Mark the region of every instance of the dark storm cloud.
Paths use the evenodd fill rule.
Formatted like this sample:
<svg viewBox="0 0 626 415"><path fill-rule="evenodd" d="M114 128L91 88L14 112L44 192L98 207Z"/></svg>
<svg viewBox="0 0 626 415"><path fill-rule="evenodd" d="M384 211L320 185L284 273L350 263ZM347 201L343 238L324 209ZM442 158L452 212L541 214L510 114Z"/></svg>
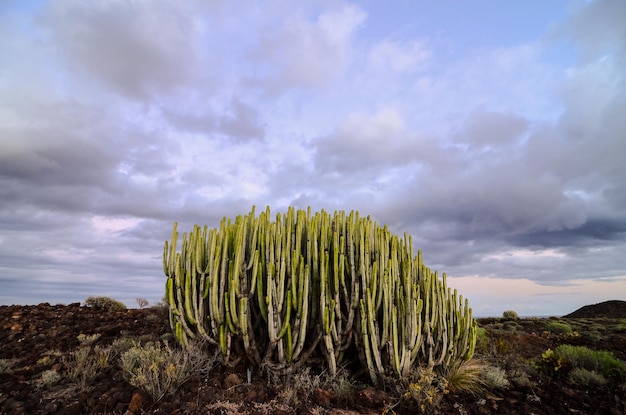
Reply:
<svg viewBox="0 0 626 415"><path fill-rule="evenodd" d="M623 242L626 238L626 217L618 218L590 218L579 226L567 229L549 230L544 230L513 235L507 238L508 242L518 246L531 246L545 248L549 248L560 247L564 248L573 247L591 247L606 243L615 242Z"/></svg>

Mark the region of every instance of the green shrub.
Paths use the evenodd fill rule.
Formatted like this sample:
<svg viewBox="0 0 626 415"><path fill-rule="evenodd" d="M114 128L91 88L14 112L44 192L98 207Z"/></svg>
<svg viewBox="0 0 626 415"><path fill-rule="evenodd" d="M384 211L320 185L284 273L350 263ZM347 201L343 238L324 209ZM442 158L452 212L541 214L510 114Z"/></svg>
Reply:
<svg viewBox="0 0 626 415"><path fill-rule="evenodd" d="M481 327L477 327L476 332L476 341L475 352L478 354L487 355L490 351L490 338L487 332L487 330Z"/></svg>
<svg viewBox="0 0 626 415"><path fill-rule="evenodd" d="M608 383L608 380L601 374L594 370L589 370L582 368L573 368L568 375L568 381L573 384L584 387L589 388L595 388L603 386Z"/></svg>
<svg viewBox="0 0 626 415"><path fill-rule="evenodd" d="M85 306L105 311L123 311L127 309L127 308L123 303L108 297L88 297L85 302Z"/></svg>
<svg viewBox="0 0 626 415"><path fill-rule="evenodd" d="M606 378L620 382L626 379L626 365L609 351L596 351L583 346L576 346L564 344L559 346L553 351L549 349L542 355L543 359L553 367L555 371L563 370L569 374L575 369L582 369L600 374ZM574 376L585 376L579 373Z"/></svg>
<svg viewBox="0 0 626 415"><path fill-rule="evenodd" d="M546 331L552 334L568 334L572 333L572 328L568 324L556 321L551 321L545 325L545 331Z"/></svg>
<svg viewBox="0 0 626 415"><path fill-rule="evenodd" d="M519 319L518 313L515 311L511 310L507 310L503 312L503 318L508 319L512 319L516 320Z"/></svg>

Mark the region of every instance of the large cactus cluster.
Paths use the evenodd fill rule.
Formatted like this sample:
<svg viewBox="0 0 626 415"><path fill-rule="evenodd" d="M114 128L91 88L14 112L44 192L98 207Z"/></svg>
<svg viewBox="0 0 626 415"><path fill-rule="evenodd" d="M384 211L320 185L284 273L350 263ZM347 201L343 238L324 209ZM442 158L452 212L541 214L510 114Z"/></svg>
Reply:
<svg viewBox="0 0 626 415"><path fill-rule="evenodd" d="M339 364L347 360L346 355L355 350L374 383L384 375L406 376L414 364L445 367L472 357L475 340L475 324L467 301L446 286L445 274L440 278L422 263L421 252L414 254L411 237L406 234L402 238L355 212L315 212L291 209L273 219L268 208L256 217L254 207L251 212L232 221L225 217L216 229L196 226L189 234L183 234L181 249L177 249L179 235L175 224L170 242L165 243L163 265L167 278L166 299L170 307L170 321L178 342L184 345L191 339L201 338L220 348L224 360L245 356L252 364L287 371L299 367L312 355L324 356L330 374L335 374Z"/></svg>

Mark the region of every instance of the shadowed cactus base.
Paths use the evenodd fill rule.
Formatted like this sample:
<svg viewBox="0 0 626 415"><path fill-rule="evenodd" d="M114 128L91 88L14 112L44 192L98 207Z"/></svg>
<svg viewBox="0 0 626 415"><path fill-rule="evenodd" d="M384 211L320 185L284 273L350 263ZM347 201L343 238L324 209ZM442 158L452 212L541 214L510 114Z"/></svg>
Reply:
<svg viewBox="0 0 626 415"><path fill-rule="evenodd" d="M347 351L356 349L358 357L375 383L383 376L405 377L415 365L444 368L471 358L476 340L476 325L467 301L455 291L447 287L445 273L441 278L422 263L421 252L414 254L411 237L406 233L401 238L356 211L328 213L290 209L272 218L269 207L257 216L254 210L233 220L224 217L217 229L195 226L191 232L183 234L179 249L179 234L175 223L170 242L165 243L163 258L170 323L179 343L186 345L190 339L201 338L220 349L224 362L243 356L254 365L274 370L291 371L301 367L311 355L320 354L325 358L330 375L336 374L338 366L348 360Z"/></svg>

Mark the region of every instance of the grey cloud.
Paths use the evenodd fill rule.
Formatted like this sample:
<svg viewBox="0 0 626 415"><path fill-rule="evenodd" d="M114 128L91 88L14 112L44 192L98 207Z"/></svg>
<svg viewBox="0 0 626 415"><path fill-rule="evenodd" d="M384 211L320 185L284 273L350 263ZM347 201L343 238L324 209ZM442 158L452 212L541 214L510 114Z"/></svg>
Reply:
<svg viewBox="0 0 626 415"><path fill-rule="evenodd" d="M194 68L200 67L200 52L196 46L194 29L199 26L193 20L193 11L182 5L163 2L84 2L60 1L51 3L40 17L41 26L47 30L59 53L68 59L67 66L84 72L111 86L124 95L138 99L144 99L165 92L172 92L178 87L187 85L190 81L198 79Z"/></svg>
<svg viewBox="0 0 626 415"><path fill-rule="evenodd" d="M433 154L433 150L438 147L432 140L419 134L408 131L401 115L396 110L382 110L370 117L359 114L352 114L337 127L332 133L327 136L316 138L312 143L315 150L315 166L322 171L351 172L373 170L379 172L382 168L402 165L415 161L426 162Z"/></svg>
<svg viewBox="0 0 626 415"><path fill-rule="evenodd" d="M261 89L272 94L282 92L285 88L316 87L327 85L342 74L349 64L351 58L349 48L353 35L366 18L366 13L357 6L345 4L320 13L313 22L299 15L294 15L281 21L278 28L264 27L260 34L261 38L257 50L251 51L249 55L256 68L247 80L247 84Z"/></svg>
<svg viewBox="0 0 626 415"><path fill-rule="evenodd" d="M608 55L616 53L622 55L626 52L626 28L624 24L626 17L626 3L620 0L596 0L579 4L574 8L571 17L555 27L548 36L548 40L564 38L574 38L582 61L586 62Z"/></svg>
<svg viewBox="0 0 626 415"><path fill-rule="evenodd" d="M514 113L498 111L491 111L480 109L471 112L456 137L459 142L468 144L472 146L480 147L492 145L497 147L498 146L514 143L529 126L528 121L519 115Z"/></svg>
<svg viewBox="0 0 626 415"><path fill-rule="evenodd" d="M555 247L569 247L571 246L592 247L600 243L625 241L626 237L626 217L616 218L602 217L604 218L590 218L580 225L572 228L564 228L552 230L544 229L537 231L513 235L507 238L509 242L519 246L530 246L550 248Z"/></svg>
<svg viewBox="0 0 626 415"><path fill-rule="evenodd" d="M220 115L211 109L205 109L200 111L188 112L184 112L174 109L164 108L163 113L166 119L175 127L181 130L211 135L220 134L229 139L237 141L262 140L265 136L265 129L261 122L259 113L256 108L235 97L234 97Z"/></svg>

